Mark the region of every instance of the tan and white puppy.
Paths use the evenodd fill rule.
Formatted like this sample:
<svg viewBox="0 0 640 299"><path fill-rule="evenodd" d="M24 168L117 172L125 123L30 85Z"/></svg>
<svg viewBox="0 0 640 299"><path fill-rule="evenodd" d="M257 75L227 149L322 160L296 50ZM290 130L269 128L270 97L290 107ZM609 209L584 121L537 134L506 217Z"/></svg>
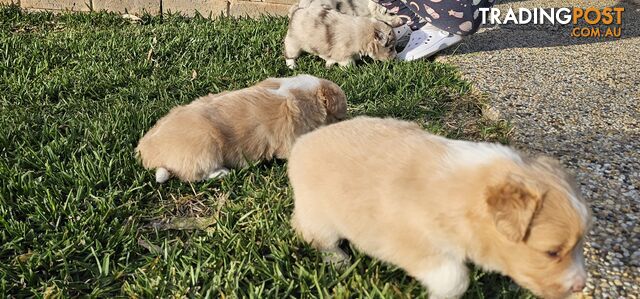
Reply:
<svg viewBox="0 0 640 299"><path fill-rule="evenodd" d="M175 107L155 124L140 140L136 150L144 167L148 169L156 169L156 181L162 183L174 175L184 181L195 181L219 177L228 173L228 168L244 167L250 161L277 158L287 158L293 143L296 138L323 125L335 122L346 117L346 97L340 87L333 82L308 75L300 75L295 77L285 78L269 78L254 86L239 90L201 97L187 105Z"/></svg>
<svg viewBox="0 0 640 299"><path fill-rule="evenodd" d="M297 6L303 8L313 6L319 6L327 8L334 9L343 14L354 16L369 17L382 21L394 27L404 24L404 21L399 16L389 13L385 7L371 0L300 0Z"/></svg>
<svg viewBox="0 0 640 299"><path fill-rule="evenodd" d="M326 67L330 67L337 63L342 66L347 66L364 56L368 56L376 60L388 60L396 57L395 42L396 44L395 34L391 27L385 23L372 18L352 16L342 14L335 10L317 6L313 6L305 8L300 8L294 5L291 9L288 31L284 40L284 54L287 66L291 68L296 68L295 60L303 51L319 56L326 61Z"/></svg>
<svg viewBox="0 0 640 299"><path fill-rule="evenodd" d="M397 120L359 117L354 119L322 128L301 137L293 147L288 164L288 173L294 194L295 205L292 223L296 231L315 247L347 257L337 246L338 239L346 239L366 253L400 267L421 282L428 290L431 298L460 298L467 288L469 281L466 260L486 269L499 272L509 276L522 286L545 298L562 298L583 289L586 278L583 254L583 242L590 223L590 213L575 184L556 161L549 158L529 158L503 145L452 140L426 133L416 124Z"/></svg>

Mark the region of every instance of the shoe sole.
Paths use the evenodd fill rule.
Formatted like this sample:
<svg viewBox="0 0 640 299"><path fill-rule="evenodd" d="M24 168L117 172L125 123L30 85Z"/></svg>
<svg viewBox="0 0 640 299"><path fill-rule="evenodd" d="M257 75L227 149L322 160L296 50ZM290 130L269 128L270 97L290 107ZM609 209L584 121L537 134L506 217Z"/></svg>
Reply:
<svg viewBox="0 0 640 299"><path fill-rule="evenodd" d="M398 56L399 61L400 60L407 61L419 60L417 59L427 58L433 55L462 41L462 39L450 43L444 42L439 45L436 49L433 49L433 47L431 47L426 50L425 50L403 57Z"/></svg>

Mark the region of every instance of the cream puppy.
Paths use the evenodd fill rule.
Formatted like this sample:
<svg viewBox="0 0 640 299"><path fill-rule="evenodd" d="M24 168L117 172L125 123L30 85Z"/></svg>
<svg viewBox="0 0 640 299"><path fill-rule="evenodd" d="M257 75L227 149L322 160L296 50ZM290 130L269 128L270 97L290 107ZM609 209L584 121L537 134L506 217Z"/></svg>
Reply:
<svg viewBox="0 0 640 299"><path fill-rule="evenodd" d="M429 134L415 124L397 120L360 117L319 129L300 138L293 147L288 164L288 173L294 194L295 205L292 223L296 231L308 242L319 249L346 256L337 246L338 239L346 239L366 253L400 267L421 282L428 290L431 298L460 298L468 287L468 272L465 262L470 261L485 269L499 272L509 276L522 286L545 298L561 298L583 289L586 277L583 254L583 241L590 222L590 213L572 180L555 160L547 158L529 158L503 145L451 140Z"/></svg>
<svg viewBox="0 0 640 299"><path fill-rule="evenodd" d="M296 68L295 60L303 51L319 56L326 61L326 67L330 67L337 63L342 66L347 66L364 56L368 56L376 60L386 60L394 58L396 54L395 45L395 34L391 27L385 23L372 18L345 15L335 10L317 6L312 6L304 8L300 8L294 5L291 9L288 31L284 40L284 54L287 66L291 68Z"/></svg>
<svg viewBox="0 0 640 299"><path fill-rule="evenodd" d="M308 75L300 75L295 77L265 80L249 88L202 97L187 105L174 108L162 118L142 137L136 149L138 155L144 167L148 169L156 169L156 181L162 183L174 175L184 181L195 181L219 177L228 173L228 168L247 166L247 161L254 161L276 158L287 158L293 143L297 137L323 125L343 119L346 113L346 97L340 87L333 82Z"/></svg>
<svg viewBox="0 0 640 299"><path fill-rule="evenodd" d="M388 11L385 7L371 0L300 0L297 5L302 8L313 6L319 6L327 8L334 9L343 14L354 16L367 17L371 17L384 22L394 27L401 26L404 22L399 16L391 14Z"/></svg>

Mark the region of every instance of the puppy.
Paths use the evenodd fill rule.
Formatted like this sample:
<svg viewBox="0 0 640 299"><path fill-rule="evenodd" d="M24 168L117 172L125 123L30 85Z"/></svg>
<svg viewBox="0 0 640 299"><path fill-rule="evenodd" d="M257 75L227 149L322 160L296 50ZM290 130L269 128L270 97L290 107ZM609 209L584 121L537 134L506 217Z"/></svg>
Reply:
<svg viewBox="0 0 640 299"><path fill-rule="evenodd" d="M297 137L323 125L335 122L346 117L346 97L340 87L333 82L308 75L300 75L295 77L285 78L269 78L249 88L202 97L187 105L174 108L154 125L141 139L136 149L138 155L144 167L148 169L156 169L156 182L163 183L173 174L183 181L196 181L223 176L228 173L228 168L244 167L250 161L277 158L283 159L287 158L293 143Z"/></svg>
<svg viewBox="0 0 640 299"><path fill-rule="evenodd" d="M338 11L317 6L312 6L304 8L300 8L294 5L290 11L290 18L288 31L284 40L284 54L287 66L292 69L296 67L295 60L303 51L319 56L326 61L327 69L336 63L342 66L347 66L353 63L355 59L359 59L363 56L368 56L376 60L386 60L394 58L397 54L395 48L395 34L391 27L384 22L371 18L351 16L339 13Z"/></svg>
<svg viewBox="0 0 640 299"><path fill-rule="evenodd" d="M370 17L384 22L394 27L401 26L404 22L400 17L389 13L385 7L371 0L300 0L298 6L302 8L313 6L319 6L336 10L340 13L353 16Z"/></svg>
<svg viewBox="0 0 640 299"><path fill-rule="evenodd" d="M561 298L583 289L586 278L583 254L583 242L590 223L589 210L572 180L555 160L548 158L529 158L503 145L451 140L429 134L415 124L397 120L360 117L319 129L300 138L293 147L288 164L288 173L296 201L291 223L303 239L322 250L347 257L337 246L338 239L346 239L368 254L401 267L418 280L428 289L431 298L460 298L468 287L468 271L464 261L471 261L483 268L508 275L518 283L544 298Z"/></svg>

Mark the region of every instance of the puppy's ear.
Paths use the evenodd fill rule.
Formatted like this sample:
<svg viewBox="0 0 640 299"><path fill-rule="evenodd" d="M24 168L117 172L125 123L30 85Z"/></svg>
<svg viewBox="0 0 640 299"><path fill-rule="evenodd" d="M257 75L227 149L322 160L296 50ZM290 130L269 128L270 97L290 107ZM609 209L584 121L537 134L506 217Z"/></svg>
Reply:
<svg viewBox="0 0 640 299"><path fill-rule="evenodd" d="M323 82L320 86L317 91L317 96L318 100L322 103L326 110L328 114L337 114L341 112L340 110L345 110L344 106L346 101L344 94L340 88L329 83Z"/></svg>
<svg viewBox="0 0 640 299"><path fill-rule="evenodd" d="M374 32L374 39L381 44L385 44L387 39L387 35L382 31L378 29L375 29Z"/></svg>
<svg viewBox="0 0 640 299"><path fill-rule="evenodd" d="M541 206L542 199L544 192L536 181L528 180L524 177L515 174L511 174L502 182L488 188L486 193L489 212L493 220L497 230L508 239L514 242L520 242L526 238L531 222L535 214Z"/></svg>

